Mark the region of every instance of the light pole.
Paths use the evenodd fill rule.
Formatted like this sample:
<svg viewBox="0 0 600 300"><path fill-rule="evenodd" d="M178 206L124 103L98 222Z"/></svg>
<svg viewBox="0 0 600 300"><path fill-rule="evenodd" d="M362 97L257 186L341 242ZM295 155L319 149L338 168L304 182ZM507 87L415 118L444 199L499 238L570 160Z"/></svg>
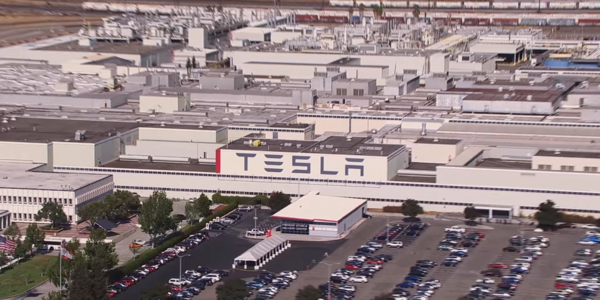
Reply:
<svg viewBox="0 0 600 300"><path fill-rule="evenodd" d="M328 266L328 273L327 277L328 279L328 288L327 299L330 299L331 297L331 268L332 266L342 264L340 263L330 263L320 262L320 263L325 265Z"/></svg>
<svg viewBox="0 0 600 300"><path fill-rule="evenodd" d="M186 254L182 255L177 254L177 255L179 259L179 282L181 285L182 273L182 258L185 257L191 256L190 254Z"/></svg>
<svg viewBox="0 0 600 300"><path fill-rule="evenodd" d="M389 239L389 228L390 226L389 215L387 216L386 231L386 245L389 244L390 240Z"/></svg>
<svg viewBox="0 0 600 300"><path fill-rule="evenodd" d="M257 233L257 221L258 219L257 214L257 210L255 207L254 212L254 218L253 216L254 222L254 235L256 239Z"/></svg>

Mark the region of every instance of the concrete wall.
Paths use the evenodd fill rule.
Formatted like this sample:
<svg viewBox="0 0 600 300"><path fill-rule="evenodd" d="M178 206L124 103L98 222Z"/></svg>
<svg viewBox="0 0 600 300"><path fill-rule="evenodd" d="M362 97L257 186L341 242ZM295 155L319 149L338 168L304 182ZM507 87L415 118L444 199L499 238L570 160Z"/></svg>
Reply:
<svg viewBox="0 0 600 300"><path fill-rule="evenodd" d="M398 174L398 170L406 169L409 165L409 161L410 161L409 157L410 155L408 150L405 148L400 150L396 153L389 156L393 158L391 158L388 163L387 175L387 179L391 179Z"/></svg>
<svg viewBox="0 0 600 300"><path fill-rule="evenodd" d="M518 101L494 101L472 100L466 100L462 99L462 108L463 112L488 113L505 113L528 114L542 114L547 115L554 114L555 110L554 104L550 102Z"/></svg>
<svg viewBox="0 0 600 300"><path fill-rule="evenodd" d="M140 95L140 112L148 112L152 110L156 112L167 113L172 113L176 111L188 111L191 105L189 96L181 95L182 96L174 95Z"/></svg>
<svg viewBox="0 0 600 300"><path fill-rule="evenodd" d="M294 104L295 100L291 93L268 93L268 92L252 94L238 93L231 91L214 90L214 92L192 93L191 96L191 101L204 101L207 99L217 102L233 102L237 103L270 104Z"/></svg>
<svg viewBox="0 0 600 300"><path fill-rule="evenodd" d="M50 144L43 143L15 142L0 142L0 161L9 161L33 163L42 163L47 164L52 162L51 156L48 149Z"/></svg>
<svg viewBox="0 0 600 300"><path fill-rule="evenodd" d="M302 123L315 124L315 134L319 135L328 131L333 132L348 132L350 128L349 124L352 123L352 132L370 131L373 129L379 129L388 124L402 124L402 129L421 130L423 122L426 124L428 130L438 130L444 122L434 121L427 119L416 119L406 118L402 122L402 115L394 116L353 116L351 122L347 115L307 114L299 113L297 117L297 122Z"/></svg>
<svg viewBox="0 0 600 300"><path fill-rule="evenodd" d="M427 163L434 163L445 164L449 162L462 152L464 147L462 144L454 144L450 145L444 144L416 143L414 143L411 148L412 152L412 162Z"/></svg>
<svg viewBox="0 0 600 300"><path fill-rule="evenodd" d="M600 94L584 93L577 93L577 91L573 91L575 92L569 93L566 97L566 101L563 101L562 106L565 107L573 107L577 108L583 105L592 106L600 106Z"/></svg>
<svg viewBox="0 0 600 300"><path fill-rule="evenodd" d="M47 199L57 199L57 201L63 204L63 209L68 218L76 219L76 215L74 205L74 191L60 191L40 190L18 189L0 189L0 196L3 209L5 209L11 212L11 221L16 222L41 223L48 223L42 221L38 222L34 220L34 216L42 207L44 198ZM33 197L38 202L34 205ZM18 202L18 197L21 197L21 203ZM29 198L32 198L32 204L29 203ZM8 197L12 197L10 203Z"/></svg>
<svg viewBox="0 0 600 300"><path fill-rule="evenodd" d="M343 234L345 232L353 226L359 221L363 218L363 209L365 213L367 209L367 204L365 203L366 204L362 205L355 210L345 218L338 223L338 232L339 234Z"/></svg>
<svg viewBox="0 0 600 300"><path fill-rule="evenodd" d="M127 146L125 153L131 155L163 156L185 157L196 158L202 158L215 159L215 150L225 145L221 144L193 142L189 141L187 142L183 141L179 142L169 141L151 141L141 140L134 145Z"/></svg>
<svg viewBox="0 0 600 300"><path fill-rule="evenodd" d="M368 81L364 80L360 80L356 81L356 80L351 79L349 80L337 80L332 83L332 92L334 95L342 95L344 91L340 91L342 94L338 94L338 89L345 90L347 96L360 96L375 95L377 92L376 80L370 80ZM354 90L363 90L363 95L354 95Z"/></svg>
<svg viewBox="0 0 600 300"><path fill-rule="evenodd" d="M490 60L482 63L480 62L468 62L449 61L449 72L471 72L475 71L482 72L492 72L496 69L495 66L495 60Z"/></svg>
<svg viewBox="0 0 600 300"><path fill-rule="evenodd" d="M213 76L203 76L198 78L199 83L199 87L203 89L207 89L211 90L211 89L234 90L242 90L244 87L244 76L240 74L232 75L223 77Z"/></svg>
<svg viewBox="0 0 600 300"><path fill-rule="evenodd" d="M322 224L316 225L310 224L309 227L309 236L322 237L328 237L337 238L343 232L339 232L338 227L339 226L335 226L321 225Z"/></svg>
<svg viewBox="0 0 600 300"><path fill-rule="evenodd" d="M600 159L592 158L560 157L537 156L533 156L532 161L532 169L539 169L540 165L551 165L551 170L560 171L562 166L573 166L575 172L584 172L586 167L597 167L600 171Z"/></svg>
<svg viewBox="0 0 600 300"><path fill-rule="evenodd" d="M287 64L283 63L279 64L274 64L268 59L269 63L261 63L259 62L243 64L240 67L245 75L276 76L286 76L293 79L309 80L313 78L315 72L326 72L328 67L332 67L325 65L312 65L313 61L306 60L306 58L300 61L302 62L306 62L306 65L295 62L292 64ZM385 66L376 66L372 67L368 66L355 66L350 65L346 66L339 66L341 72L347 72L347 78L376 79L378 84L384 84L386 79L389 75L389 67Z"/></svg>
<svg viewBox="0 0 600 300"><path fill-rule="evenodd" d="M187 142L191 141L201 143L218 143L216 131L212 130L191 129L183 128L172 128L150 127L141 127L139 130L139 140L164 141Z"/></svg>
<svg viewBox="0 0 600 300"><path fill-rule="evenodd" d="M76 166L81 167L93 167L97 165L95 143L62 142L53 142L53 148L54 158L53 156L54 166L68 166L72 167Z"/></svg>
<svg viewBox="0 0 600 300"><path fill-rule="evenodd" d="M526 215L534 213L540 203L550 199L556 202L558 207L572 212L578 209L581 214L600 215L600 206L596 201L600 194L600 189L595 185L596 192L585 192L585 190L565 190L554 181L541 185L529 186L520 183L519 187L510 186L513 182L503 183L500 178L488 181L492 186L473 185L470 180L493 175L475 173L464 180L465 184L433 184L409 182L383 182L371 179L367 181L347 181L340 178L336 179L298 178L298 176L250 177L242 174L236 175L229 175L210 173L197 173L161 170L132 170L128 174L124 169L80 168L76 172L112 174L117 188L129 190L147 196L157 189L165 190L170 197L185 198L197 197L202 192L211 195L218 191L226 195L246 195L251 196L257 193L269 193L276 190L293 195L304 194L317 189L322 195L357 198L369 200L369 208L381 208L387 205L401 205L399 200L412 198L419 201L426 211L451 212L462 212L468 204L513 206L515 215L522 214ZM592 187L600 178L600 174L588 173L587 184ZM456 172L452 177L460 179L464 172ZM58 172L71 172L69 168L57 168ZM580 178L567 180L581 182ZM470 170L474 168L463 168Z"/></svg>
<svg viewBox="0 0 600 300"><path fill-rule="evenodd" d="M122 145L121 138L117 136L114 137L97 143L96 143L94 148L94 152L95 160L96 164L100 163L100 165L119 159L119 155L125 154L125 145L121 146Z"/></svg>
<svg viewBox="0 0 600 300"><path fill-rule="evenodd" d="M264 151L248 147L248 150L237 150L221 148L220 170L222 174L238 174L264 176L292 176L298 178L342 178L356 180L363 180L367 178L374 180L387 180L388 157L370 157L351 155L334 154L328 153L324 150L320 153L303 153ZM282 163L277 165L267 165L266 161ZM361 162L352 162L347 159L365 159ZM245 159L244 155L254 156ZM363 173L358 169L362 167ZM332 148L326 151L331 152Z"/></svg>
<svg viewBox="0 0 600 300"><path fill-rule="evenodd" d="M53 105L83 108L112 108L126 104L129 93L110 93L112 94L105 97L94 98L82 96L75 97L67 96L56 96L29 94L0 94L0 103L5 104L28 105L43 105L49 103Z"/></svg>

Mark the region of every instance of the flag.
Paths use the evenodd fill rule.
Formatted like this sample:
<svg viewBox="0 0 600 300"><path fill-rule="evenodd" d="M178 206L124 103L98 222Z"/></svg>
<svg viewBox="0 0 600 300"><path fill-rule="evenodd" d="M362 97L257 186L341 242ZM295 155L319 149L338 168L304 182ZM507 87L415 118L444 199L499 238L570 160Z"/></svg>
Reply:
<svg viewBox="0 0 600 300"><path fill-rule="evenodd" d="M65 247L67 242L63 241L61 246L60 249L60 254L63 260L64 259L69 260L73 260L73 254Z"/></svg>
<svg viewBox="0 0 600 300"><path fill-rule="evenodd" d="M0 235L0 251L5 251L13 253L15 250L17 246L17 244L16 242L9 239L4 236Z"/></svg>

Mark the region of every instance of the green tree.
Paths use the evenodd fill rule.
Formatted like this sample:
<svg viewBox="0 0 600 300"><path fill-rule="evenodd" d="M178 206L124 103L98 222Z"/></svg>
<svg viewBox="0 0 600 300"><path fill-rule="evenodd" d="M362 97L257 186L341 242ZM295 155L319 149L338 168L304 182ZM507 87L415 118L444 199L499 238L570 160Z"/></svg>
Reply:
<svg viewBox="0 0 600 300"><path fill-rule="evenodd" d="M417 5L414 5L413 7L412 14L415 19L416 19L415 22L417 22L421 12L420 9L421 8Z"/></svg>
<svg viewBox="0 0 600 300"><path fill-rule="evenodd" d="M106 206L106 217L109 219L120 219L129 217L133 211L138 209L140 205L139 195L130 192L128 191L118 190L111 194L107 195L104 199L103 203L104 202Z"/></svg>
<svg viewBox="0 0 600 300"><path fill-rule="evenodd" d="M539 204L538 211L535 215L535 218L538 222L540 228L550 229L554 229L556 224L561 221L561 214L559 210L555 207L555 203L551 200L547 200L547 201Z"/></svg>
<svg viewBox="0 0 600 300"><path fill-rule="evenodd" d="M65 246L66 249L73 254L73 260L62 260L62 274L63 286L65 285L69 286L74 273L75 268L79 265L83 265L82 267L86 268L86 260L83 252L79 251L81 247L79 240L75 239L67 242ZM54 286L59 287L60 285L60 262L58 256L53 263L49 265L45 272Z"/></svg>
<svg viewBox="0 0 600 300"><path fill-rule="evenodd" d="M65 300L67 299L63 297L59 291L52 291L42 297L42 300Z"/></svg>
<svg viewBox="0 0 600 300"><path fill-rule="evenodd" d="M188 56L186 63L186 67L188 78L191 77L191 73L192 65L191 60Z"/></svg>
<svg viewBox="0 0 600 300"><path fill-rule="evenodd" d="M107 300L106 287L107 279L104 271L105 267L101 259L92 258L84 264L77 264L73 270L73 275L71 283L68 287L69 297L71 299L86 300Z"/></svg>
<svg viewBox="0 0 600 300"><path fill-rule="evenodd" d="M278 211L284 208L290 204L291 202L291 198L289 195L285 194L282 192L272 192L269 199L269 207L274 211Z"/></svg>
<svg viewBox="0 0 600 300"><path fill-rule="evenodd" d="M199 219L200 218L200 214L198 210L195 208L194 203L190 202L188 202L187 204L186 202L184 213L186 217L189 222L192 222Z"/></svg>
<svg viewBox="0 0 600 300"><path fill-rule="evenodd" d="M191 64L193 69L196 69L198 66L195 56L192 56Z"/></svg>
<svg viewBox="0 0 600 300"><path fill-rule="evenodd" d="M362 2L359 6L359 15L362 21L363 15L364 17L364 12L366 8L364 4Z"/></svg>
<svg viewBox="0 0 600 300"><path fill-rule="evenodd" d="M171 216L173 209L173 202L169 199L164 191L155 191L149 198L149 199L142 204L140 208L139 223L141 226L142 231L150 235L152 242L152 247L154 247L154 241L157 236L165 234L168 230L175 229L176 225L175 221Z"/></svg>
<svg viewBox="0 0 600 300"><path fill-rule="evenodd" d="M0 266L2 266L6 264L9 260L6 254L4 253L6 252L0 252Z"/></svg>
<svg viewBox="0 0 600 300"><path fill-rule="evenodd" d="M374 16L374 18L379 19L381 19L383 16L383 6L379 5L376 5L372 7Z"/></svg>
<svg viewBox="0 0 600 300"><path fill-rule="evenodd" d="M78 209L77 214L79 218L88 222L90 226L94 226L96 222L107 217L106 206L103 201L96 201L89 203Z"/></svg>
<svg viewBox="0 0 600 300"><path fill-rule="evenodd" d="M99 261L104 268L104 270L108 270L112 268L117 265L118 261L118 257L115 251L115 245L112 243L107 243L104 241L107 236L107 232L103 229L96 229L91 232L89 237L83 250L88 261L92 262L93 258L95 263L95 261Z"/></svg>
<svg viewBox="0 0 600 300"><path fill-rule="evenodd" d="M13 256L18 258L22 258L26 257L28 252L31 251L31 247L30 247L22 241L20 239L16 240L16 242L17 245L13 254Z"/></svg>
<svg viewBox="0 0 600 300"><path fill-rule="evenodd" d="M168 299L167 294L169 291L169 289L167 285L162 285L158 284L160 285L155 285L151 288L142 292L142 300L166 300Z"/></svg>
<svg viewBox="0 0 600 300"><path fill-rule="evenodd" d="M358 1L354 0L353 1L352 7L356 7L357 6L357 2Z"/></svg>
<svg viewBox="0 0 600 300"><path fill-rule="evenodd" d="M210 207L212 203L210 199L203 193L202 193L198 199L194 202L194 206L196 207L200 215L200 216L205 217L209 216L211 213Z"/></svg>
<svg viewBox="0 0 600 300"><path fill-rule="evenodd" d="M13 241L19 238L20 238L21 234L20 230L17 224L16 223L12 223L4 230L3 235L10 238Z"/></svg>
<svg viewBox="0 0 600 300"><path fill-rule="evenodd" d="M240 279L232 279L226 280L223 284L218 286L216 290L217 300L244 300L248 295L248 290L246 286L244 281Z"/></svg>
<svg viewBox="0 0 600 300"><path fill-rule="evenodd" d="M406 216L412 217L416 217L416 216L424 213L423 209L416 200L412 199L408 199L403 202L402 207L402 214Z"/></svg>
<svg viewBox="0 0 600 300"><path fill-rule="evenodd" d="M300 289L299 289L295 297L295 300L317 300L323 298L322 295L321 291L315 287L311 285L308 285L304 287Z"/></svg>
<svg viewBox="0 0 600 300"><path fill-rule="evenodd" d="M33 255L37 249L41 247L43 243L45 238L45 234L42 229L35 224L31 224L27 227L24 242L24 247Z"/></svg>
<svg viewBox="0 0 600 300"><path fill-rule="evenodd" d="M44 203L42 207L35 216L35 220L38 221L45 220L49 220L51 224L51 228L55 228L56 223L67 223L67 217L63 210L63 206L62 205L52 201L47 201L49 202Z"/></svg>
<svg viewBox="0 0 600 300"><path fill-rule="evenodd" d="M474 221L478 216L479 218L479 214L474 206L471 205L466 207L463 212L464 214L464 218L470 221Z"/></svg>
<svg viewBox="0 0 600 300"><path fill-rule="evenodd" d="M391 294L389 293L383 293L373 298L372 300L388 300L393 299Z"/></svg>
<svg viewBox="0 0 600 300"><path fill-rule="evenodd" d="M354 7L350 7L348 8L349 22L352 23L353 23Z"/></svg>

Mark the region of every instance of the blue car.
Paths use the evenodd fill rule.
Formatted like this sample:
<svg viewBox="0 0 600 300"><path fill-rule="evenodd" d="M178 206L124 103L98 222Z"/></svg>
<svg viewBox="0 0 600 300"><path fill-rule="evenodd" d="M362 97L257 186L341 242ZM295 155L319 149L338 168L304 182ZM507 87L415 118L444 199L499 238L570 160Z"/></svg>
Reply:
<svg viewBox="0 0 600 300"><path fill-rule="evenodd" d="M418 282L422 282L422 278L420 277L409 275L410 276L406 276L404 280L407 281Z"/></svg>
<svg viewBox="0 0 600 300"><path fill-rule="evenodd" d="M517 283L517 284L521 282L522 281L516 278L505 278L501 281L504 283Z"/></svg>
<svg viewBox="0 0 600 300"><path fill-rule="evenodd" d="M412 288L416 287L416 283L412 281L406 281L401 283L400 283L396 285L396 287L401 288Z"/></svg>
<svg viewBox="0 0 600 300"><path fill-rule="evenodd" d="M251 282L247 282L246 285L247 287L251 287L252 288L257 289L261 288L265 286L263 283L254 281L249 281Z"/></svg>
<svg viewBox="0 0 600 300"><path fill-rule="evenodd" d="M588 289L580 289L579 292L580 295L585 296L596 296L597 294L598 293L594 290Z"/></svg>
<svg viewBox="0 0 600 300"><path fill-rule="evenodd" d="M528 272L528 270L520 268L510 269L511 274L527 274Z"/></svg>

